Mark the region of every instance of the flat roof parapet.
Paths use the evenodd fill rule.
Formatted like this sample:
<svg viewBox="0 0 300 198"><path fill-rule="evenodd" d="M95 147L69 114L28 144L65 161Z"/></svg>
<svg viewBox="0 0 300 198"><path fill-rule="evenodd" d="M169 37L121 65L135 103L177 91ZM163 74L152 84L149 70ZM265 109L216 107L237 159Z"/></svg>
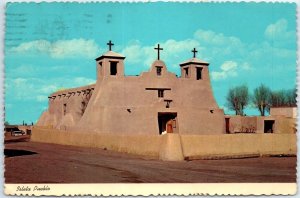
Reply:
<svg viewBox="0 0 300 198"><path fill-rule="evenodd" d="M183 66L194 64L195 65L203 65L208 66L209 64L209 63L202 60L195 58L191 58L193 59L190 59L180 64L181 68Z"/></svg>
<svg viewBox="0 0 300 198"><path fill-rule="evenodd" d="M88 85L80 87L72 88L63 90L57 91L51 94L50 96L59 95L66 94L70 92L74 93L78 92L76 93L80 93L82 90L87 89L94 89L95 84L90 84L92 85Z"/></svg>

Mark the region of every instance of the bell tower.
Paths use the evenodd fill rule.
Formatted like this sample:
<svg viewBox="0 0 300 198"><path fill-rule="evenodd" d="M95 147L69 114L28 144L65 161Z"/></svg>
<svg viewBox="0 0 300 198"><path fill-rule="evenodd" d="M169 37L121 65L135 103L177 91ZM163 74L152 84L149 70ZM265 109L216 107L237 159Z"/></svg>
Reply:
<svg viewBox="0 0 300 198"><path fill-rule="evenodd" d="M106 53L95 59L96 61L96 66L97 80L100 79L111 77L115 77L116 78L125 76L124 75L124 62L125 56L124 56L113 51L112 50L112 46L114 45L110 40L107 44L109 47L109 51L106 52Z"/></svg>
<svg viewBox="0 0 300 198"><path fill-rule="evenodd" d="M209 63L206 62L196 58L196 53L198 52L195 47L192 51L193 53L193 58L186 61L180 64L181 70L181 78L185 78L193 80L209 80L209 76L208 67Z"/></svg>

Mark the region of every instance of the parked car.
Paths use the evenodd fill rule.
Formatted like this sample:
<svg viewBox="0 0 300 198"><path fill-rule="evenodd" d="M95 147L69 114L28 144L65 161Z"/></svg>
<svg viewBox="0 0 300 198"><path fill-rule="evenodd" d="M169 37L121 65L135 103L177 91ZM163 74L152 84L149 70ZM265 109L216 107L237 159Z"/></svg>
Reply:
<svg viewBox="0 0 300 198"><path fill-rule="evenodd" d="M14 136L18 136L25 135L25 132L21 130L16 130L12 132L13 137Z"/></svg>

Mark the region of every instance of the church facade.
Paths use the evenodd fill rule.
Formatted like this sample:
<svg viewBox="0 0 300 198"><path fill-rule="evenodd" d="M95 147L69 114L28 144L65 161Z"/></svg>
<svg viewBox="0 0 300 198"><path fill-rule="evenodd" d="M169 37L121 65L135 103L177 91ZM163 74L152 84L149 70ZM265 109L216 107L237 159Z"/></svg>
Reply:
<svg viewBox="0 0 300 198"><path fill-rule="evenodd" d="M47 110L43 112L36 125L63 130L68 130L84 132L109 133L118 134L136 134L159 135L166 133L191 134L199 135L202 134L221 134L225 133L225 122L224 111L218 107L212 92L209 75L209 63L196 58L196 49L193 50L194 57L180 64L181 72L181 76L177 77L174 73L169 72L166 65L160 58L160 46L155 48L158 52L157 60L154 60L149 71L144 72L137 76L124 76L124 62L126 57L111 50L113 44L109 42L109 51L95 59L96 63L96 67L97 79L95 84L60 91L52 93L49 97L49 106Z"/></svg>

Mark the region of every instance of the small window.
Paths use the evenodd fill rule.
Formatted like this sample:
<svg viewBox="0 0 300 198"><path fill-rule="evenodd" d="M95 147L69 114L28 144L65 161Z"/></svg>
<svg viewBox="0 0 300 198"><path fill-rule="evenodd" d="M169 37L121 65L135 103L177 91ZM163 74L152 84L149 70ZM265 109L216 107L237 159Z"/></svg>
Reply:
<svg viewBox="0 0 300 198"><path fill-rule="evenodd" d="M162 67L158 66L156 66L156 70L157 76L161 76L162 71Z"/></svg>
<svg viewBox="0 0 300 198"><path fill-rule="evenodd" d="M195 68L197 69L197 80L203 79L202 78L202 69L204 68L200 67Z"/></svg>
<svg viewBox="0 0 300 198"><path fill-rule="evenodd" d="M66 115L67 105L68 104L63 104L63 115Z"/></svg>
<svg viewBox="0 0 300 198"><path fill-rule="evenodd" d="M170 103L171 102L167 101L166 108L170 108Z"/></svg>
<svg viewBox="0 0 300 198"><path fill-rule="evenodd" d="M189 68L187 67L188 68L184 68L184 76L187 78L189 74Z"/></svg>
<svg viewBox="0 0 300 198"><path fill-rule="evenodd" d="M99 62L99 65L102 66L102 62Z"/></svg>
<svg viewBox="0 0 300 198"><path fill-rule="evenodd" d="M110 62L110 74L112 75L116 75L117 73L117 62Z"/></svg>
<svg viewBox="0 0 300 198"><path fill-rule="evenodd" d="M159 98L163 98L164 96L164 90L158 90L158 96Z"/></svg>

